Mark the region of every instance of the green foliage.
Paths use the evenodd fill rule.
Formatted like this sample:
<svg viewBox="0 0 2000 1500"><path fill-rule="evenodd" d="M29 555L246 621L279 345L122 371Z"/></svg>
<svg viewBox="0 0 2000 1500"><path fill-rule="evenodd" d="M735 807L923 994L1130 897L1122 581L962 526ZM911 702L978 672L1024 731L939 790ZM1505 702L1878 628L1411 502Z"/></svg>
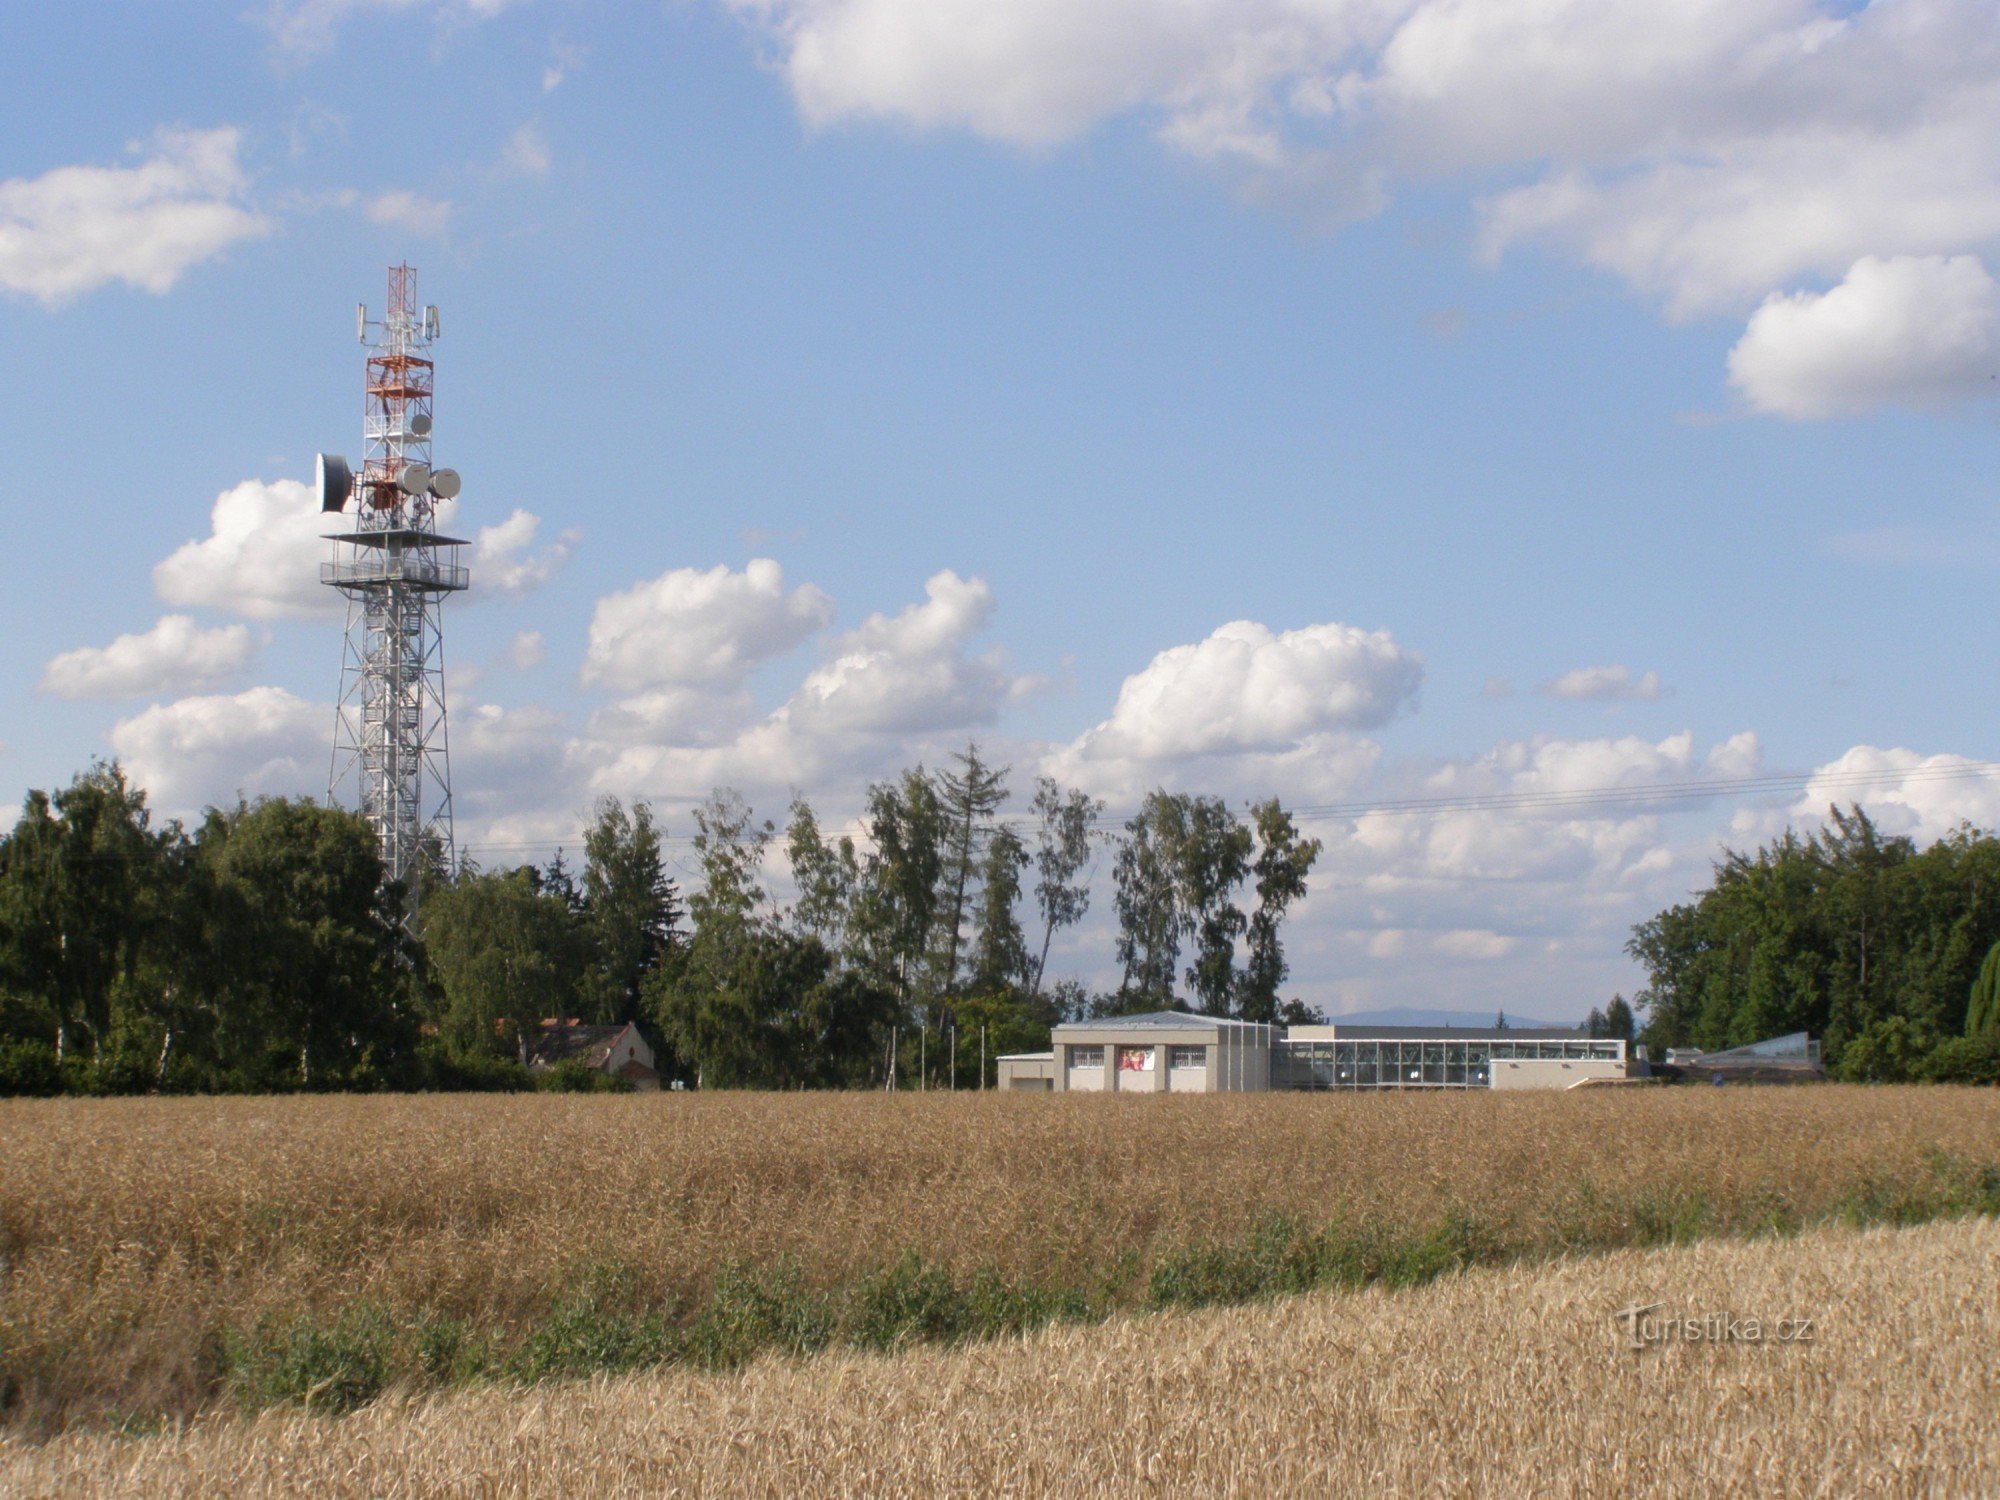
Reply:
<svg viewBox="0 0 2000 1500"><path fill-rule="evenodd" d="M1147 1301L1155 1307L1192 1307L1235 1304L1271 1296L1376 1283L1397 1288L1415 1286L1447 1273L1502 1258L1503 1242L1465 1213L1453 1213L1418 1233L1401 1236L1334 1223L1318 1227L1288 1214L1263 1219L1241 1240L1193 1244L1160 1253L1148 1277Z"/></svg>
<svg viewBox="0 0 2000 1500"><path fill-rule="evenodd" d="M1937 1040L1903 1015L1894 1015L1873 1022L1844 1049L1838 1067L1838 1077L1851 1082L1896 1083L1918 1079Z"/></svg>
<svg viewBox="0 0 2000 1500"><path fill-rule="evenodd" d="M441 1092L517 1092L535 1088L534 1076L516 1059L477 1052L459 1053L437 1042L420 1044L417 1055L418 1087Z"/></svg>
<svg viewBox="0 0 2000 1500"><path fill-rule="evenodd" d="M1949 1038L1939 1043L1918 1066L1917 1076L1927 1082L1972 1085L2000 1085L2000 1033L1990 1031L1976 1036Z"/></svg>
<svg viewBox="0 0 2000 1500"><path fill-rule="evenodd" d="M529 1073L534 1088L542 1092L561 1093L608 1093L631 1092L633 1087L626 1079L591 1067L580 1058L571 1057L562 1060L545 1069Z"/></svg>
<svg viewBox="0 0 2000 1500"><path fill-rule="evenodd" d="M937 929L929 961L928 987L933 994L946 995L957 993L966 919L981 876L988 873L987 850L997 831L994 816L1006 799L1006 767L994 768L984 762L975 743L952 756L959 769L940 771L932 778L943 823ZM1003 860L1001 879L1011 881L1011 890L1018 891L1018 873ZM1007 902L1006 920L1012 922L1012 897ZM1015 849L1019 848L1018 838L1006 832Z"/></svg>
<svg viewBox="0 0 2000 1500"><path fill-rule="evenodd" d="M0 1095L53 1096L63 1091L64 1079L52 1043L23 1038L0 1038Z"/></svg>
<svg viewBox="0 0 2000 1500"><path fill-rule="evenodd" d="M1053 778L1039 778L1032 806L1037 819L1037 840L1033 858L1037 876L1035 894L1042 925L1042 937L1030 987L1038 996L1043 990L1048 952L1055 932L1080 922L1089 909L1090 889L1086 867L1090 859L1090 828L1104 809L1104 803L1074 789L1065 790Z"/></svg>
<svg viewBox="0 0 2000 1500"><path fill-rule="evenodd" d="M969 1331L968 1303L946 1268L927 1264L913 1254L906 1254L884 1269L863 1277L853 1290L843 1330L848 1341L866 1348L895 1348L917 1342L951 1342Z"/></svg>
<svg viewBox="0 0 2000 1500"><path fill-rule="evenodd" d="M490 874L469 873L429 894L421 907L421 932L426 956L444 997L439 1032L455 1055L518 1058L522 1036L532 1034L540 1018L568 1016L576 1010L579 977L587 951L584 932L574 912L558 894L540 889L532 867Z"/></svg>
<svg viewBox="0 0 2000 1500"><path fill-rule="evenodd" d="M1028 984L1031 967L1024 934L1016 912L1021 890L1021 876L1030 856L1013 830L1003 826L991 832L981 870L977 914L977 931L966 981L971 989L990 993Z"/></svg>
<svg viewBox="0 0 2000 1500"><path fill-rule="evenodd" d="M960 1087L974 1087L979 1076L982 1027L984 1031L985 1086L996 1086L999 1056L1048 1050L1052 1027L1062 1019L1052 1002L1011 988L993 992L968 995L953 1003L952 1014L957 1030L956 1075ZM949 1060L933 1054L935 1076L948 1077ZM906 1073L914 1077L916 1053L906 1046ZM943 1038L933 1038L941 1051Z"/></svg>
<svg viewBox="0 0 2000 1500"><path fill-rule="evenodd" d="M564 1301L516 1350L503 1369L516 1380L531 1381L620 1371L663 1362L674 1348L666 1322L656 1314L638 1314L602 1304L585 1293Z"/></svg>
<svg viewBox="0 0 2000 1500"><path fill-rule="evenodd" d="M1630 1005L1622 995L1615 995L1602 1012L1594 1008L1590 1011L1585 1028L1588 1035L1594 1038L1620 1039L1630 1042L1636 1038L1636 1020Z"/></svg>
<svg viewBox="0 0 2000 1500"><path fill-rule="evenodd" d="M867 794L869 836L873 849L862 863L847 924L848 957L853 964L890 989L901 1006L930 999L928 956L935 938L945 869L944 844L946 813L931 779L920 766L905 772L899 781L872 785Z"/></svg>
<svg viewBox="0 0 2000 1500"><path fill-rule="evenodd" d="M641 993L647 978L667 964L678 939L680 911L678 890L665 874L660 833L648 804L636 801L629 813L617 798L601 799L593 826L586 833L581 909L589 956L579 994L584 1019L604 1024L635 1020L642 1015Z"/></svg>
<svg viewBox="0 0 2000 1500"><path fill-rule="evenodd" d="M1964 1031L1965 1037L2000 1036L2000 942L1996 942L1987 952L1976 976L1969 997Z"/></svg>
<svg viewBox="0 0 2000 1500"><path fill-rule="evenodd" d="M1132 1012L1171 1007L1184 925L1175 878L1174 851L1185 818L1181 800L1161 791L1149 794L1139 813L1127 824L1114 867L1118 923L1117 957L1124 974L1120 992Z"/></svg>
<svg viewBox="0 0 2000 1500"><path fill-rule="evenodd" d="M844 942L850 905L859 879L859 865L853 840L845 836L831 846L823 840L815 814L809 804L801 797L793 799L787 831L786 855L799 893L790 917L796 929L838 952Z"/></svg>
<svg viewBox="0 0 2000 1500"><path fill-rule="evenodd" d="M52 797L38 790L28 793L18 824L0 845L0 991L31 1000L45 1015L60 1053L81 1044L98 1051L112 1027L114 992L140 972L147 940L161 920L159 885L166 837L152 832L143 792L130 786L118 765L97 763Z"/></svg>
<svg viewBox="0 0 2000 1500"><path fill-rule="evenodd" d="M1920 851L1909 839L1884 837L1859 807L1831 810L1827 827L1804 837L1792 831L1752 854L1729 852L1716 866L1712 885L1692 902L1671 908L1636 928L1627 949L1648 969L1648 985L1638 998L1646 1019L1642 1036L1656 1056L1672 1045L1720 1049L1798 1030L1821 1038L1828 1065L1839 1077L1913 1077L1920 1053L1970 1026L1976 975L2000 938L2000 840L1965 826Z"/></svg>
<svg viewBox="0 0 2000 1500"><path fill-rule="evenodd" d="M1301 839L1291 816L1274 797L1251 808L1258 850L1252 869L1258 902L1248 921L1248 953L1245 970L1238 984L1236 1014L1241 1019L1268 1024L1284 1019L1278 990L1289 973L1278 931L1288 906L1306 895L1308 876L1322 849L1321 840Z"/></svg>
<svg viewBox="0 0 2000 1500"><path fill-rule="evenodd" d="M233 929L223 963L235 1004L247 1009L266 1045L261 1070L273 1077L292 1072L301 1087L361 1084L416 1046L415 1017L400 1003L408 958L396 916L401 894L384 891L374 832L360 816L302 801L267 799L224 813L211 811L198 837L201 854L213 870Z"/></svg>
<svg viewBox="0 0 2000 1500"><path fill-rule="evenodd" d="M797 1088L854 1085L870 1081L895 1014L894 998L862 972L837 970L833 956L816 938L790 933L769 924L745 922L698 928L683 966L648 986L648 1010L671 1046L696 1066L703 1087Z"/></svg>
<svg viewBox="0 0 2000 1500"><path fill-rule="evenodd" d="M252 1332L225 1340L225 1368L239 1403L249 1410L280 1404L295 1404L320 1413L347 1413L369 1402L387 1386L396 1329L391 1319L377 1308L351 1308L326 1325L303 1316L283 1323L261 1322Z"/></svg>
<svg viewBox="0 0 2000 1500"><path fill-rule="evenodd" d="M586 835L580 880L558 854L547 867L445 874L439 849L415 902L384 886L374 833L362 818L303 799L265 799L207 812L196 829L153 828L144 797L115 766L94 766L53 796L33 791L0 847L0 1092L50 1093L619 1087L578 1065L531 1080L518 1061L539 1020L553 1015L651 1026L661 1073L720 1086L806 1088L880 1085L898 1030L907 1056L899 1077L976 1083L982 1026L989 1069L1001 1053L1046 1047L1049 1025L1092 1004L1073 980L1043 987L1050 943L1088 911L1093 828L1103 804L1045 778L1036 787L1034 845L1002 818L1006 774L969 745L942 773L915 767L868 790L864 855L851 837L828 841L806 801L795 797L785 840L799 894L789 912L773 912L761 884L772 828L726 788L693 813L701 879L682 932L679 894L665 873L662 832L647 804L602 800ZM1303 1007L1277 998L1286 971L1277 929L1319 852L1274 801L1255 806L1247 826L1218 799L1156 792L1118 858L1124 1009L1171 1004L1178 981L1207 1009L1267 1019L1304 1019ZM1022 908L1032 864L1038 933L1023 930ZM1254 874L1257 906L1247 917L1236 897Z"/></svg>
<svg viewBox="0 0 2000 1500"><path fill-rule="evenodd" d="M724 1265L708 1298L687 1333L685 1344L690 1361L713 1369L737 1366L770 1349L794 1357L819 1351L835 1340L839 1325L838 1312L827 1294L805 1288L795 1266L784 1264L759 1270L734 1263Z"/></svg>
<svg viewBox="0 0 2000 1500"><path fill-rule="evenodd" d="M1192 942L1194 959L1184 973L1196 1007L1205 1012L1272 1023L1283 1010L1277 993L1287 971L1278 934L1285 910L1305 893L1306 878L1321 849L1318 840L1301 840L1291 817L1274 798L1252 808L1254 827L1241 823L1219 798L1159 791L1151 792L1125 830L1114 869L1119 927L1117 954L1124 971L1120 1005L1130 1011L1173 1007L1181 944ZM1236 904L1236 891L1254 871L1259 904L1251 917ZM1236 947L1248 933L1248 968L1238 974Z"/></svg>

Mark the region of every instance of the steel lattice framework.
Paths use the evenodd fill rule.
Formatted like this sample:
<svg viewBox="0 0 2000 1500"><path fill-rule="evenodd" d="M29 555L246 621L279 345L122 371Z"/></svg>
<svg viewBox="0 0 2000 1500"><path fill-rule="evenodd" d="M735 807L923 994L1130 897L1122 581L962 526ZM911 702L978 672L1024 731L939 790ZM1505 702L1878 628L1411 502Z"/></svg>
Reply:
<svg viewBox="0 0 2000 1500"><path fill-rule="evenodd" d="M351 786L356 804L378 834L387 880L401 883L413 910L425 868L450 870L455 856L441 611L445 596L468 588L469 572L457 562L464 542L436 530L438 503L457 494L457 475L431 469L434 365L428 354L439 330L435 307L418 310L415 270L404 264L389 270L387 308L379 324L370 324L362 308L358 321L361 338L377 331L366 360L363 465L347 484L344 460L322 460L322 506L346 513L350 494L353 529L331 535L332 555L320 578L348 599L346 634L328 796L337 803ZM331 487L324 474L340 465Z"/></svg>

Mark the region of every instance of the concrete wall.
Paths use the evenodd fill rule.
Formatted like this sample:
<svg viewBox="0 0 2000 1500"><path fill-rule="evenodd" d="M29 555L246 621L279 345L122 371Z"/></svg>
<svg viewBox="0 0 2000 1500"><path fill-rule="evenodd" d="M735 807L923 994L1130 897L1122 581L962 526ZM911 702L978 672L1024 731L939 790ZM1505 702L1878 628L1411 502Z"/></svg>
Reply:
<svg viewBox="0 0 2000 1500"><path fill-rule="evenodd" d="M1491 1087L1495 1090L1563 1089L1587 1078L1623 1078L1627 1076L1626 1064L1613 1060L1577 1059L1503 1060L1491 1062Z"/></svg>
<svg viewBox="0 0 2000 1500"><path fill-rule="evenodd" d="M1052 1053L1043 1055L1003 1056L997 1060L997 1087L1002 1090L1020 1090L1045 1091L1053 1089L1055 1067Z"/></svg>
<svg viewBox="0 0 2000 1500"><path fill-rule="evenodd" d="M1278 1031L1273 1027L1149 1027L1124 1030L1109 1026L1084 1029L1056 1028L1053 1038L1054 1086L1057 1090L1107 1090L1129 1093L1263 1091L1271 1087L1273 1043ZM1176 1047L1202 1047L1205 1051L1205 1066L1200 1069L1175 1069L1170 1066L1171 1050ZM1069 1061L1073 1048L1103 1048L1103 1070L1074 1068ZM1150 1068L1119 1068L1120 1056L1143 1050L1150 1053Z"/></svg>

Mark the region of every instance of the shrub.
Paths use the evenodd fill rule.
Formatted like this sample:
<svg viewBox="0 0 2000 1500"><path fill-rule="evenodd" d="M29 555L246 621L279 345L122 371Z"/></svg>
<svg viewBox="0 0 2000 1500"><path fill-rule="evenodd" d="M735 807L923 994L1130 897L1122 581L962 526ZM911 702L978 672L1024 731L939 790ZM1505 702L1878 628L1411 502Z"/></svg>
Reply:
<svg viewBox="0 0 2000 1500"><path fill-rule="evenodd" d="M850 1342L864 1347L894 1348L917 1341L954 1341L966 1331L969 1320L967 1301L946 1269L926 1264L914 1252L903 1255L885 1269L862 1278L851 1293L844 1330Z"/></svg>
<svg viewBox="0 0 2000 1500"><path fill-rule="evenodd" d="M1928 1082L1976 1085L2000 1085L2000 1031L1987 1031L1978 1036L1947 1039L1936 1047L1921 1063L1918 1076Z"/></svg>
<svg viewBox="0 0 2000 1500"><path fill-rule="evenodd" d="M323 1325L303 1316L285 1324L260 1323L251 1333L226 1340L225 1360L229 1382L246 1409L293 1402L310 1410L338 1413L350 1411L375 1398L387 1383L394 1332L392 1321L377 1308L357 1307L342 1312L332 1323Z"/></svg>
<svg viewBox="0 0 2000 1500"><path fill-rule="evenodd" d="M591 1068L579 1058L567 1058L542 1071L530 1075L536 1089L548 1092L574 1092L597 1093L630 1092L632 1087L626 1079Z"/></svg>
<svg viewBox="0 0 2000 1500"><path fill-rule="evenodd" d="M838 1320L827 1296L803 1288L794 1265L785 1264L758 1271L733 1263L724 1267L687 1336L688 1358L712 1368L738 1365L767 1349L794 1355L810 1353L826 1347L836 1335Z"/></svg>
<svg viewBox="0 0 2000 1500"><path fill-rule="evenodd" d="M0 1039L0 1095L53 1096L63 1091L63 1076L51 1044L31 1039Z"/></svg>

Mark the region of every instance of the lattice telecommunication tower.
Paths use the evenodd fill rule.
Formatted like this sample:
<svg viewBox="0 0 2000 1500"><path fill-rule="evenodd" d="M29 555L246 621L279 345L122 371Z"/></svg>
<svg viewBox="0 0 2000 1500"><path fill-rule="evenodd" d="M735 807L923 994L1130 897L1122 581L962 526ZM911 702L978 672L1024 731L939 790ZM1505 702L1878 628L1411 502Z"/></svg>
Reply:
<svg viewBox="0 0 2000 1500"><path fill-rule="evenodd" d="M458 473L432 467L433 362L428 354L440 331L436 306L418 307L415 269L401 264L388 272L388 303L382 319L371 323L365 304L357 308L357 337L367 345L363 464L357 473L341 456L318 455L317 482L322 513L351 515L353 529L329 535L333 558L321 567L321 582L338 590L349 602L328 798L338 802L351 784L357 806L377 832L387 880L401 882L413 910L426 866L449 871L455 855L440 606L447 595L467 589L469 573L458 561L464 542L436 530L438 506L459 494Z"/></svg>

